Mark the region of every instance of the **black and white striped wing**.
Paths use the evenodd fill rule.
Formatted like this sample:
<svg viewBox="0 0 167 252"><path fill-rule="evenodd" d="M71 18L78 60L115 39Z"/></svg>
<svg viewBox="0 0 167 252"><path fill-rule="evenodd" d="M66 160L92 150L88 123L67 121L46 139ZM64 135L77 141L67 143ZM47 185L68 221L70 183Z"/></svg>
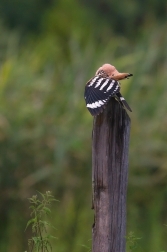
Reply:
<svg viewBox="0 0 167 252"><path fill-rule="evenodd" d="M118 81L108 78L104 78L99 76L96 76L89 81L88 82L85 88L85 92L84 97L85 97L86 105L88 109L93 116L95 116L102 112L104 109L106 104L109 100L111 96L113 96L120 91L120 86Z"/></svg>

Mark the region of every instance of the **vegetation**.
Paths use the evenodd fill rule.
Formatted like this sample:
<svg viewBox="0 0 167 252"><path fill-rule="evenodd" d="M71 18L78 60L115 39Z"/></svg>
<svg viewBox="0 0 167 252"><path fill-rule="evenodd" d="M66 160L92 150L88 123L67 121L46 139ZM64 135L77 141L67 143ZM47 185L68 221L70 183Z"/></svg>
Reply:
<svg viewBox="0 0 167 252"><path fill-rule="evenodd" d="M54 227L47 221L44 218L51 213L50 206L53 201L56 201L50 191L46 191L46 193L44 194L40 193L41 199L36 195L35 195L30 198L29 197L30 207L28 207L32 210L31 215L32 218L28 221L26 228L26 229L30 226L32 227L32 231L33 237L28 240L28 244L29 250L31 252L47 252L52 251L52 247L50 241L51 238L56 238L56 237L49 234L48 233L48 228L50 227Z"/></svg>
<svg viewBox="0 0 167 252"><path fill-rule="evenodd" d="M126 238L126 243L128 248L127 252L131 252L135 251L138 246L138 240L142 239L137 237L136 237L133 232L129 232L128 236Z"/></svg>
<svg viewBox="0 0 167 252"><path fill-rule="evenodd" d="M52 236L58 236L58 240L52 242L52 248L56 247L57 252L86 252L90 248L91 228L93 221L93 212L91 208L91 140L92 118L85 107L83 96L85 83L93 76L97 68L106 62L114 65L121 71L127 71L133 73L134 77L122 83L122 92L133 110L131 114L131 136L129 158L129 180L127 210L127 233L132 230L137 237L142 237L134 251L139 252L143 251L150 252L167 251L166 235L167 213L167 121L166 117L167 99L167 70L167 37L166 33L167 21L165 10L166 2L158 0L142 2L138 0L134 2L129 0L120 5L118 1L89 1L83 0L41 1L35 0L29 1L29 8L24 5L25 1L17 1L15 12L9 11L14 9L12 0L2 0L0 4L2 12L0 30L0 98L1 102L0 117L0 150L1 154L0 165L0 202L0 214L1 218L0 233L0 251L7 252L20 252L25 250L28 238L31 237L31 230L23 231L29 218L29 207L27 201L37 191L44 192L50 190L56 199L60 200L52 212L52 224L59 230Z"/></svg>

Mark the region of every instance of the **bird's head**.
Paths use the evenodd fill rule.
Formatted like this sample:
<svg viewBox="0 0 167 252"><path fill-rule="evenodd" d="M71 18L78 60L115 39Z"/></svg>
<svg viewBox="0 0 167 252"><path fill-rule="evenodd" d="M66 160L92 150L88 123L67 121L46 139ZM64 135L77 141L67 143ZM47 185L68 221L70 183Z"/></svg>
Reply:
<svg viewBox="0 0 167 252"><path fill-rule="evenodd" d="M108 64L105 64L99 68L96 72L96 76L97 75L101 76L105 78L107 77L113 79L117 81L124 79L128 79L131 76L133 76L133 74L127 73L119 73L116 68L112 65Z"/></svg>

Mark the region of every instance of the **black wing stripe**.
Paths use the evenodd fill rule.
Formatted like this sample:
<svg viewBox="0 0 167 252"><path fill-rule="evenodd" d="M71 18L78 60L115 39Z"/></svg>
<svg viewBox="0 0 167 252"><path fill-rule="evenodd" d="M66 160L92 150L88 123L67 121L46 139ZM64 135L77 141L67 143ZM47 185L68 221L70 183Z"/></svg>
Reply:
<svg viewBox="0 0 167 252"><path fill-rule="evenodd" d="M98 88L100 86L101 88L101 84L102 86L105 81L105 79L103 78L98 79L96 82L95 82L93 86L94 88Z"/></svg>
<svg viewBox="0 0 167 252"><path fill-rule="evenodd" d="M86 100L87 104L91 104L97 102L100 104L98 105L103 105L106 101L108 97L108 95L104 94L106 95L102 95L100 92L96 92L99 90L96 91L96 90L92 88L93 89L89 90L89 95Z"/></svg>
<svg viewBox="0 0 167 252"><path fill-rule="evenodd" d="M88 97L86 101L88 110L89 110L92 115L96 115L100 113L102 108L100 107L100 103L98 102L98 98L95 92L94 93L94 89L91 88L92 92L90 92Z"/></svg>
<svg viewBox="0 0 167 252"><path fill-rule="evenodd" d="M93 89L92 91L94 99L93 102L95 105L93 106L98 106L94 109L96 114L98 114L103 111L103 110L105 106L107 101L106 99L102 99L101 95L99 94L101 93L95 92L97 91Z"/></svg>
<svg viewBox="0 0 167 252"><path fill-rule="evenodd" d="M92 91L89 97L87 106L94 109L97 109L103 106L104 105L104 101L101 100L101 98L93 88Z"/></svg>
<svg viewBox="0 0 167 252"><path fill-rule="evenodd" d="M97 81L103 78L97 76L93 78L89 81L88 81L87 85L88 87L92 86L96 83L99 82Z"/></svg>

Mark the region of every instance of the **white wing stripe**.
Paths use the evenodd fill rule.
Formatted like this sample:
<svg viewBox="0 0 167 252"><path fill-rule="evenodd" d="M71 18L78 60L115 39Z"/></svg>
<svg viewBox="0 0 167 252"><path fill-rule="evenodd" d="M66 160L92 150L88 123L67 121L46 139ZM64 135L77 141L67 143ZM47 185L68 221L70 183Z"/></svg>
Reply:
<svg viewBox="0 0 167 252"><path fill-rule="evenodd" d="M86 105L86 106L93 109L93 108L97 108L102 106L103 104L104 106L104 102L100 100L93 103L89 104Z"/></svg>
<svg viewBox="0 0 167 252"><path fill-rule="evenodd" d="M99 77L98 75L97 77L93 78L88 86L89 86L89 87L93 85Z"/></svg>
<svg viewBox="0 0 167 252"><path fill-rule="evenodd" d="M104 105L104 102L100 100L98 101L100 105Z"/></svg>
<svg viewBox="0 0 167 252"><path fill-rule="evenodd" d="M100 85L103 80L103 78L101 78L97 81L97 85L96 83L95 87L96 88Z"/></svg>
<svg viewBox="0 0 167 252"><path fill-rule="evenodd" d="M107 89L106 91L108 91L113 87L114 83L111 83Z"/></svg>
<svg viewBox="0 0 167 252"><path fill-rule="evenodd" d="M110 80L108 79L107 79L100 88L101 91L106 85L107 85Z"/></svg>
<svg viewBox="0 0 167 252"><path fill-rule="evenodd" d="M91 109L96 108L98 107L94 104L96 103L91 103L93 104L87 104L88 109L89 108L93 108Z"/></svg>

